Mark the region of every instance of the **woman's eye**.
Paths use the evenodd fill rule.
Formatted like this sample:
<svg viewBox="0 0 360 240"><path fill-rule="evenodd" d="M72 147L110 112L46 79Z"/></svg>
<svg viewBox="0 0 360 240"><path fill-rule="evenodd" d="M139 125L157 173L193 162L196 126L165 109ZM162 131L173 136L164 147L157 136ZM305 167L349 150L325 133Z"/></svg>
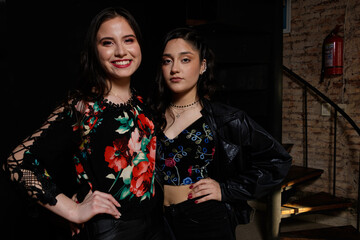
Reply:
<svg viewBox="0 0 360 240"><path fill-rule="evenodd" d="M110 41L103 41L102 44L104 46L108 46L112 44L112 42Z"/></svg>
<svg viewBox="0 0 360 240"><path fill-rule="evenodd" d="M130 44L136 41L135 40L134 38L127 38L126 40L125 38L125 43Z"/></svg>
<svg viewBox="0 0 360 240"><path fill-rule="evenodd" d="M171 60L169 59L163 59L162 62L163 65L166 65L171 63Z"/></svg>
<svg viewBox="0 0 360 240"><path fill-rule="evenodd" d="M185 58L181 60L183 61L182 62L186 63L190 62L190 59L186 58Z"/></svg>

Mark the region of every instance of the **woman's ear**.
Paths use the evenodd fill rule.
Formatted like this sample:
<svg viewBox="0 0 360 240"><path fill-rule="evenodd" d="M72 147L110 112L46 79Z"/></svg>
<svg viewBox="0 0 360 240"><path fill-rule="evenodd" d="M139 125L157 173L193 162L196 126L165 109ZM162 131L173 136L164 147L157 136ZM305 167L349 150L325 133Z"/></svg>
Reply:
<svg viewBox="0 0 360 240"><path fill-rule="evenodd" d="M201 76L204 72L205 74L206 69L207 71L207 66L206 59L203 59L202 64L201 62L200 74Z"/></svg>

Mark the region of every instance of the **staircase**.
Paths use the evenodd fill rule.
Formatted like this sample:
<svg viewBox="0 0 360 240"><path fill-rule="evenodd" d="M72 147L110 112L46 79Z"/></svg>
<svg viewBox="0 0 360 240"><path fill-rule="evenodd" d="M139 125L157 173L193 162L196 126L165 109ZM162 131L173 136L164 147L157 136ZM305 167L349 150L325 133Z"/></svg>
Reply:
<svg viewBox="0 0 360 240"><path fill-rule="evenodd" d="M320 177L324 172L322 169L308 168L308 158L307 154L308 150L307 123L307 92L310 91L321 98L332 106L335 112L334 116L337 116L338 113L351 124L354 130L360 135L360 129L352 119L337 105L317 89L289 69L283 66L283 72L296 82L303 87L304 93L303 97L304 103L304 136L305 148L304 155L305 159L304 166L292 166L287 177L282 184L281 189L281 219L290 218L302 214L308 214L325 212L345 209L351 207L357 208L357 229L350 225L346 226L326 227L322 227L321 229L301 230L280 233L277 239L284 240L345 240L360 239L359 227L360 203L360 185L358 191L357 207L354 203L347 199L337 197L335 193L336 177L336 137L337 117L334 117L334 133L333 176L333 189L332 194L324 192L319 192L303 197L294 197L298 186L307 183ZM290 153L291 145L284 146ZM360 171L360 162L359 164L359 173ZM359 180L360 183L360 175Z"/></svg>
<svg viewBox="0 0 360 240"><path fill-rule="evenodd" d="M281 218L289 218L301 214L306 214L317 213L325 211L344 209L350 207L354 204L346 199L334 196L331 194L323 192L319 192L299 199L288 200L292 198L288 196L282 198L281 213ZM335 240L350 239L360 239L360 233L352 226L343 226L339 227L334 227L317 229L297 231L281 233L280 236L280 240L308 240L313 239L322 240L337 239ZM287 195L287 192L294 192L297 186L320 177L324 171L320 169L310 168L293 165L291 168L287 177L282 184L282 196Z"/></svg>
<svg viewBox="0 0 360 240"><path fill-rule="evenodd" d="M319 229L315 229L300 231L289 232L281 234L280 240L359 240L360 238L360 234L354 227L350 226L341 226L339 227L332 227Z"/></svg>
<svg viewBox="0 0 360 240"><path fill-rule="evenodd" d="M342 198L336 197L328 193L320 192L303 198L288 202L282 204L281 212L282 218L288 217L299 214L304 213L320 211L346 208L352 206L351 202L347 200ZM298 166L292 166L287 177L282 185L283 193L290 190L295 187L299 184L303 183L321 176L323 170L319 169L309 168Z"/></svg>
<svg viewBox="0 0 360 240"><path fill-rule="evenodd" d="M255 224L260 225L255 228L262 234L251 239L282 240L345 240L360 239L359 227L360 223L360 174L358 181L358 196L356 207L353 201L336 196L337 171L337 161L347 161L347 159L337 159L337 135L337 119L340 115L351 125L354 131L360 136L360 129L349 115L344 112L340 107L308 82L283 65L283 72L287 75L295 82L303 87L303 112L301 113L304 123L304 161L303 166L293 165L282 185L275 189L270 195L263 199L256 201L250 201L250 205L260 212L265 210L265 215L257 214L261 217L257 219L255 214ZM332 178L333 184L331 193L324 192L312 193L305 196L299 196L297 189L300 185L306 184L320 177L324 173L324 169L308 168L308 148L312 145L308 143L307 95L309 91L330 105L333 109L333 144L332 148L333 152L332 159ZM316 213L326 213L337 210L337 212L347 209L352 206L357 212L357 221L356 228L351 225L341 226L331 226L314 223L312 225L321 225L319 229L307 229L296 226L296 231L279 231L281 223L287 220L299 220L293 216L304 215L310 215ZM292 144L284 144L285 149L290 153ZM359 162L359 173L360 171L360 160ZM261 222L265 220L265 224Z"/></svg>

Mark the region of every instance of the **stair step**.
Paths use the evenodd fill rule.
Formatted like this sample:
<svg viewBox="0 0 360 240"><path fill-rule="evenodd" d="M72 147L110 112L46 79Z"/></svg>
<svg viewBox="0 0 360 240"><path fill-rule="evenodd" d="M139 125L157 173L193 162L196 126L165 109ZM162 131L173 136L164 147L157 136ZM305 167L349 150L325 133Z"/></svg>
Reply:
<svg viewBox="0 0 360 240"><path fill-rule="evenodd" d="M325 170L320 169L310 168L300 166L292 165L287 176L283 182L281 187L285 190L286 190L290 188L294 185L321 176L324 171Z"/></svg>
<svg viewBox="0 0 360 240"><path fill-rule="evenodd" d="M287 215L291 215L304 213L309 212L328 210L339 209L346 208L352 206L351 202L343 198L336 197L328 193L320 192L304 198L294 201L290 203L286 203L282 205L281 213L284 218L286 214Z"/></svg>
<svg viewBox="0 0 360 240"><path fill-rule="evenodd" d="M349 225L345 226L342 226L325 228L306 230L295 231L289 232L284 232L280 233L280 240L340 240L344 239L349 240L359 240L360 238L360 234L353 226Z"/></svg>

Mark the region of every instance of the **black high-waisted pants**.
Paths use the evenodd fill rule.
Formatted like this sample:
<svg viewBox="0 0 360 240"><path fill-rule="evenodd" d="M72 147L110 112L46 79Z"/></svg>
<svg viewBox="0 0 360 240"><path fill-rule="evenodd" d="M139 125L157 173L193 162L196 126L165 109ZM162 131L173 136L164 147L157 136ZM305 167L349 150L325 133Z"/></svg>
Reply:
<svg viewBox="0 0 360 240"><path fill-rule="evenodd" d="M80 240L163 240L168 239L164 235L164 231L163 220L162 216L153 216L149 215L141 218L128 220L116 219L111 216L99 216L94 218L85 224L84 228L81 232Z"/></svg>
<svg viewBox="0 0 360 240"><path fill-rule="evenodd" d="M165 216L168 223L176 240L202 240L200 239L209 240L211 239L216 240L235 240L235 230L230 223L225 205L219 201L212 200L197 204L192 200L188 200L178 204L167 206L165 208Z"/></svg>

